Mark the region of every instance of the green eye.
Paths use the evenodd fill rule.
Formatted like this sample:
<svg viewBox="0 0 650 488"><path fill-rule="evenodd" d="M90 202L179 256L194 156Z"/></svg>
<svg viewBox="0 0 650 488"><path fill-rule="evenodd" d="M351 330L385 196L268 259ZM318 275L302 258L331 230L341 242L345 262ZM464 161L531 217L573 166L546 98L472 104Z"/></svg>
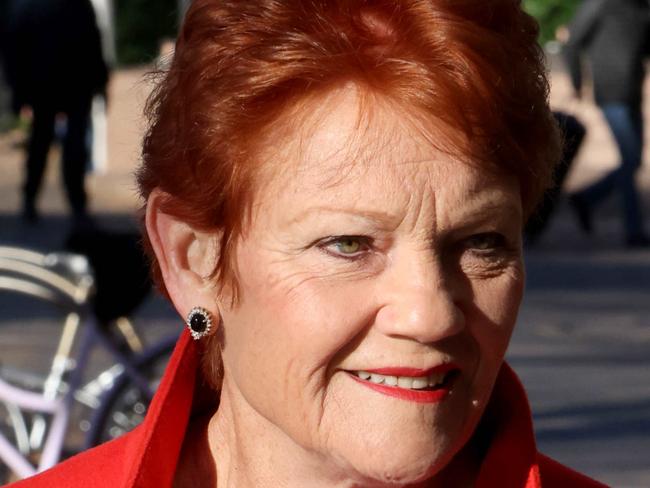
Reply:
<svg viewBox="0 0 650 488"><path fill-rule="evenodd" d="M334 243L335 246L338 252L342 254L354 254L360 251L362 246L358 239L350 238L342 238Z"/></svg>
<svg viewBox="0 0 650 488"><path fill-rule="evenodd" d="M353 260L361 258L367 255L372 248L371 239L363 236L345 235L333 236L321 242L318 247L331 256Z"/></svg>

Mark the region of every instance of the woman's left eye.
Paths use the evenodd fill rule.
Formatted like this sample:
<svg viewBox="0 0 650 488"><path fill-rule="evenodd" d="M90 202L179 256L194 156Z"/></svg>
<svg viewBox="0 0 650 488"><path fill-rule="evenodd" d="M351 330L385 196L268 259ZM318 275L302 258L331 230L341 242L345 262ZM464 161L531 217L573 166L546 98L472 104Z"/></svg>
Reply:
<svg viewBox="0 0 650 488"><path fill-rule="evenodd" d="M465 248L479 253L486 254L492 253L498 250L506 247L506 239L502 234L490 232L491 233L482 233L471 236L464 241L464 246Z"/></svg>

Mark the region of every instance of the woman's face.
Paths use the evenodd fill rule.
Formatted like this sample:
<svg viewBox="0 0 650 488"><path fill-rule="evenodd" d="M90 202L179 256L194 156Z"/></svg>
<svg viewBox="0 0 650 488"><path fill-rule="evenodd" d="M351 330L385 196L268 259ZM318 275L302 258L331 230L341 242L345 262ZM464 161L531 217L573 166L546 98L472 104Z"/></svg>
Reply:
<svg viewBox="0 0 650 488"><path fill-rule="evenodd" d="M469 167L432 148L404 116L377 101L367 123L360 121L357 93L348 87L327 98L290 140L276 143L264 156L275 169L273 178L259 191L250 228L240 241L236 254L241 300L234 307L222 303L224 378L224 393L249 425L261 426L287 456L309 455L342 476L407 483L432 477L467 442L487 402L515 323L524 281L520 238L522 213L518 186L514 179Z"/></svg>

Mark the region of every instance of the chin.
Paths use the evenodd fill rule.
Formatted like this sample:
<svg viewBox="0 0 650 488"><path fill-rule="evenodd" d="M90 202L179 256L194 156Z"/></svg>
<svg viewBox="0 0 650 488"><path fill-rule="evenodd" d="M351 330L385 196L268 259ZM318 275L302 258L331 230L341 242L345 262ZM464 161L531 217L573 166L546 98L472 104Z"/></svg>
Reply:
<svg viewBox="0 0 650 488"><path fill-rule="evenodd" d="M409 486L423 482L435 476L437 469L427 463L422 463L421 461L415 464L401 465L368 466L367 472L360 473L360 484L364 486L380 487L384 486L388 487Z"/></svg>
<svg viewBox="0 0 650 488"><path fill-rule="evenodd" d="M433 477L445 467L454 454L444 446L434 446L430 438L425 445L421 443L412 444L405 439L403 443L393 443L383 447L376 446L365 451L365 455L355 463L355 470L360 476L363 485L376 486L405 486L422 482Z"/></svg>

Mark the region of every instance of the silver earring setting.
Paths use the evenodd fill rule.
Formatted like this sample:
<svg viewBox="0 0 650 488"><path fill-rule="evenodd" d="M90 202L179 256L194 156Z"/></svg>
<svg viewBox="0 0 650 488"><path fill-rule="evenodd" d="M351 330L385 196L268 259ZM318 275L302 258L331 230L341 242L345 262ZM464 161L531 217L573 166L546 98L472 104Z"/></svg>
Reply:
<svg viewBox="0 0 650 488"><path fill-rule="evenodd" d="M212 322L212 316L210 312L201 307L194 307L189 313L186 320L186 323L194 340L198 340L211 334Z"/></svg>

